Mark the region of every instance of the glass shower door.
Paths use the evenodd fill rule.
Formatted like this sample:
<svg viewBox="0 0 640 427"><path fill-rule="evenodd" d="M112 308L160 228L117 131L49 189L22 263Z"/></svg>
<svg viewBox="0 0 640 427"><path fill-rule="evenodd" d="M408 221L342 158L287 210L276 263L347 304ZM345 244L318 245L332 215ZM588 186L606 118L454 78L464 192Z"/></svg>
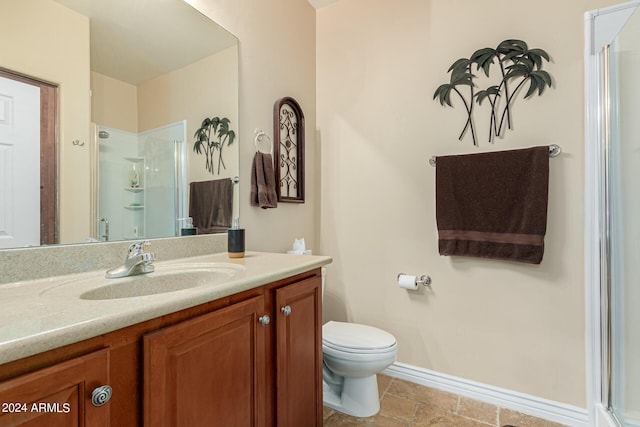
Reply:
<svg viewBox="0 0 640 427"><path fill-rule="evenodd" d="M141 133L139 137L139 154L146 159L146 223L148 235L154 237L171 237L179 235L180 219L185 217L186 208L185 201L185 165L186 151L184 134L186 127L182 122Z"/></svg>
<svg viewBox="0 0 640 427"><path fill-rule="evenodd" d="M140 133L133 133L109 127L98 125L96 130L98 153L97 215L96 222L98 240L110 241L167 237L173 237L178 235L180 221L186 214L186 122L182 121Z"/></svg>
<svg viewBox="0 0 640 427"><path fill-rule="evenodd" d="M128 159L137 159L137 135L132 133L104 126L97 126L98 166L98 178L99 188L97 192L98 199L97 220L98 240L105 241L116 241L130 238L134 227L139 227L138 233L142 236L144 232L141 221L144 192L142 187L135 189L128 185L128 176L124 166ZM131 172L135 164L136 168L139 162L131 162ZM139 176L143 174L143 169L137 169ZM140 209L128 205L140 204ZM131 209L125 209L126 205Z"/></svg>
<svg viewBox="0 0 640 427"><path fill-rule="evenodd" d="M640 23L640 9L636 9L608 49L609 77L608 89L609 139L607 154L609 201L608 205L609 227L609 311L608 315L609 345L607 354L609 375L608 392L609 408L617 421L625 427L640 426L640 308L640 226Z"/></svg>

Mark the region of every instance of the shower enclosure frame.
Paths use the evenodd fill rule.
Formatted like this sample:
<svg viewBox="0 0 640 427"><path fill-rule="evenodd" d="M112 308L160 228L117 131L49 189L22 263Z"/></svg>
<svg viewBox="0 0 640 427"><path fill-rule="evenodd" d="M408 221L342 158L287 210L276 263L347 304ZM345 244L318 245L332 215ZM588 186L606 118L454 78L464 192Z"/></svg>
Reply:
<svg viewBox="0 0 640 427"><path fill-rule="evenodd" d="M173 144L172 149L174 156L174 174L176 181L176 189L174 193L174 218L175 216L174 227L174 237L180 236L180 229L179 220L185 219L188 211L187 200L187 140L186 136L187 123L185 119L177 122L139 133L141 135L156 131L161 131L178 125L182 126L183 131L178 139L173 139ZM91 142L89 146L90 168L90 213L91 225L90 236L96 242L103 242L101 234L101 220L99 216L100 207L99 204L100 185L99 172L99 165L100 159L99 154L100 124L90 123ZM161 236L146 236L145 238L163 237ZM107 221L104 226L109 226ZM124 237L126 241L130 237Z"/></svg>
<svg viewBox="0 0 640 427"><path fill-rule="evenodd" d="M611 289L610 219L609 200L611 193L609 171L609 152L610 146L608 93L609 87L608 63L610 59L609 48L630 16L640 7L640 0L585 13L585 228L585 311L587 398L590 425L600 427L618 427L622 425L611 408L612 382L612 361L611 340L612 336Z"/></svg>

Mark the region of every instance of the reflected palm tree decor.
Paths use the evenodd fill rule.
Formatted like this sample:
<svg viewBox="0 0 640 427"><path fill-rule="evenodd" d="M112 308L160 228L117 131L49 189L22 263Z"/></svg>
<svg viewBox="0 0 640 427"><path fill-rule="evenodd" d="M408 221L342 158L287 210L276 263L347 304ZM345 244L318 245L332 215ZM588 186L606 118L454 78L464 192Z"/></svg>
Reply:
<svg viewBox="0 0 640 427"><path fill-rule="evenodd" d="M294 98L286 97L276 101L274 108L274 130L275 142L274 147L275 169L277 193L279 202L285 202L304 203L304 115L300 106Z"/></svg>
<svg viewBox="0 0 640 427"><path fill-rule="evenodd" d="M205 118L202 123L200 128L195 131L194 138L196 139L193 148L194 152L201 154L204 152L206 159L205 168L212 174L220 174L220 167L226 168L222 155L223 149L225 145L231 146L235 139L235 132L230 127L230 120L226 118L212 117L214 118ZM217 172L214 172L214 154L218 152Z"/></svg>
<svg viewBox="0 0 640 427"><path fill-rule="evenodd" d="M488 141L493 142L496 137L503 136L505 128L512 129L512 102L523 86L528 82L529 86L524 98L529 98L536 93L541 96L546 87L551 87L552 81L550 74L542 69L543 61L549 61L549 55L544 50L536 48L530 50L527 43L521 40L509 39L500 43L497 48L485 48L477 50L468 58L461 58L454 62L447 71L451 74L449 83L441 84L434 93L433 99L439 101L442 106L452 106L451 93L457 94L464 104L467 114L467 119L458 139L462 140L466 132L470 130L474 145L478 146L476 131L473 116L475 103L481 105L484 100L488 100L490 107L490 116ZM477 76L473 74L473 66L476 65L476 71L482 70L488 79L491 68L496 62L500 70L500 79L498 84L493 84L484 89L478 90L475 83ZM464 94L466 85L468 89L468 98Z"/></svg>

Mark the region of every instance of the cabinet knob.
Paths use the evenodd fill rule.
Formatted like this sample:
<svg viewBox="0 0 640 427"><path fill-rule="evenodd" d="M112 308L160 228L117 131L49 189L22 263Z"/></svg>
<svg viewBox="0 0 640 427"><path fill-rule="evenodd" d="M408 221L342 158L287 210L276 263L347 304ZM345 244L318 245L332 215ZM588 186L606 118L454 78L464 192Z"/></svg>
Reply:
<svg viewBox="0 0 640 427"><path fill-rule="evenodd" d="M290 306L288 305L281 308L281 312L285 315L283 316L289 316L291 314L292 310Z"/></svg>
<svg viewBox="0 0 640 427"><path fill-rule="evenodd" d="M105 405L110 399L112 395L112 389L109 385L104 385L93 390L92 395L92 404L97 407Z"/></svg>
<svg viewBox="0 0 640 427"><path fill-rule="evenodd" d="M270 316L265 314L258 319L259 323L260 323L264 326L267 326L270 322Z"/></svg>

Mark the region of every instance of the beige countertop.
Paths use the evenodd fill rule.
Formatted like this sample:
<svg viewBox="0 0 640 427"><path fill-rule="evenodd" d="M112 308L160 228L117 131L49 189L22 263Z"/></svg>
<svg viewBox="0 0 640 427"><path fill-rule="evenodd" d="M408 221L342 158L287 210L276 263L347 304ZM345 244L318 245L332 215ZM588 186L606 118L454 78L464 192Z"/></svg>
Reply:
<svg viewBox="0 0 640 427"><path fill-rule="evenodd" d="M214 283L203 283L186 289L149 295L123 298L94 300L80 298L82 294L121 282L125 285L136 278L103 279L105 270L28 281L0 284L0 364L12 361L103 334L161 316L247 290L329 264L333 259L325 256L311 256L253 252L247 252L245 258L229 259L226 252L155 263L156 272L136 277L154 276L153 281L165 274L171 281L179 277L165 272L178 272L182 267L216 265L222 265L222 278L218 277Z"/></svg>

